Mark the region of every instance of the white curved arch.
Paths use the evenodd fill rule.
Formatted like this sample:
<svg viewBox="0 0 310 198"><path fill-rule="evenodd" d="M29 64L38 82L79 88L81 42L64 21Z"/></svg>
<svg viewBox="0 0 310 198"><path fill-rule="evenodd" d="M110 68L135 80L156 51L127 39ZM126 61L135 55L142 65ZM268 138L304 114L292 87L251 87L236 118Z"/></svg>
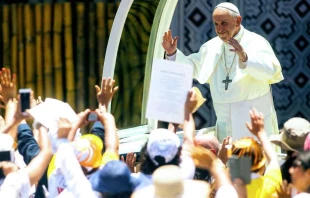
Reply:
<svg viewBox="0 0 310 198"><path fill-rule="evenodd" d="M151 76L152 66L154 58L163 58L164 54L164 50L161 44L164 33L169 30L172 19L178 0L161 0L163 7L158 6L156 14L160 14L159 19L159 21L154 21L153 24L150 40L147 59L146 62L145 73L143 94L141 122L143 124L147 123L149 127L154 129L157 128L157 120L150 119L146 120L146 109L149 91ZM157 27L153 26L157 25ZM151 52L151 56L149 56L150 54Z"/></svg>
<svg viewBox="0 0 310 198"><path fill-rule="evenodd" d="M151 70L154 58L162 58L164 54L164 51L161 45L162 37L165 31L169 29L172 19L178 0L160 0L158 8L157 8L150 37L150 40L148 48L148 53L146 62L145 73L143 96L142 112L141 119L141 126L136 127L132 128L124 129L118 131L119 137L123 138L130 137L130 142L129 140L128 145L124 144L120 144L120 153L136 152L141 150L142 144L138 144L134 141L140 138L140 142L145 140L144 134L149 132L153 129L157 128L157 120L146 120L145 115L146 105L148 97L149 88L150 82ZM120 41L125 22L129 11L132 4L134 0L122 0L115 17L110 34L106 52L103 70L102 77L114 77L115 65ZM141 135L138 137L133 137L139 134Z"/></svg>
<svg viewBox="0 0 310 198"><path fill-rule="evenodd" d="M115 16L110 34L106 51L103 69L102 76L102 78L106 78L109 77L113 78L114 76L115 66L117 54L121 37L123 30L124 25L129 11L133 2L133 0L122 0Z"/></svg>

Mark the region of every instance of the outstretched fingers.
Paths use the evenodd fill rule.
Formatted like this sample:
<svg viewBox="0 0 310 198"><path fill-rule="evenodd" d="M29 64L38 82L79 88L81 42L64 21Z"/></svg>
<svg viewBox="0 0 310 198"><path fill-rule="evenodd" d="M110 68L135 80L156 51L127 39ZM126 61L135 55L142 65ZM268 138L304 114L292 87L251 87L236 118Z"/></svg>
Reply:
<svg viewBox="0 0 310 198"><path fill-rule="evenodd" d="M177 36L173 38L173 44L176 45L177 45L177 44L179 37Z"/></svg>

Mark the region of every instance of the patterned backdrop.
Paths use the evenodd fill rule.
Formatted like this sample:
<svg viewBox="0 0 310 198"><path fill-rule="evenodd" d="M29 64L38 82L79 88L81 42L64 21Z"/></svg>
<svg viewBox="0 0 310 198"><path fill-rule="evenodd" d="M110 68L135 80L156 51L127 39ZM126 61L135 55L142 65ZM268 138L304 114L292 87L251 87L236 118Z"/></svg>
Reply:
<svg viewBox="0 0 310 198"><path fill-rule="evenodd" d="M310 75L310 52L309 48L310 36L310 0L231 0L227 2L233 3L238 7L243 18L242 23L244 27L265 37L271 44L282 66L285 81L272 86L275 108L276 108L280 129L285 121L294 116L303 117L310 120L310 85L309 81ZM218 0L179 0L178 6L176 10L171 28L174 35L180 35L178 46L186 55L198 51L202 43L216 36L212 22L212 12L215 6L224 1ZM213 110L212 101L207 85L201 85L194 82L201 90L208 100L206 104L195 114L197 128L215 125L216 117Z"/></svg>

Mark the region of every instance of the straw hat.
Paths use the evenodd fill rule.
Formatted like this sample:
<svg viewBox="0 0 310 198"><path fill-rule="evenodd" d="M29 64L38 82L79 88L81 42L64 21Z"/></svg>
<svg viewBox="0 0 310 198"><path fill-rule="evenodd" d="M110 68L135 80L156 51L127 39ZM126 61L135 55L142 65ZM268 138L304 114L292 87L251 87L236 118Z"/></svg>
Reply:
<svg viewBox="0 0 310 198"><path fill-rule="evenodd" d="M167 165L159 168L154 172L152 177L153 185L147 187L135 192L132 196L134 198L205 198L209 196L210 192L210 187L208 183L203 181L191 180L183 180L181 171L179 167L174 165Z"/></svg>
<svg viewBox="0 0 310 198"><path fill-rule="evenodd" d="M269 139L271 142L279 146L284 150L297 151L303 151L306 138L310 131L310 122L305 119L297 117L295 117L290 119L284 123L283 129L280 130L280 134L270 136Z"/></svg>

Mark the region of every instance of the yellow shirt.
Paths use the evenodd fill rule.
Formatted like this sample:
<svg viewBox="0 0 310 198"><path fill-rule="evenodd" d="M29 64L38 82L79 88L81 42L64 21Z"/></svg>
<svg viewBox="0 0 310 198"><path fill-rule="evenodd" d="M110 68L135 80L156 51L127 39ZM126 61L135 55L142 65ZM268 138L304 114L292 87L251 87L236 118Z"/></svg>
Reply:
<svg viewBox="0 0 310 198"><path fill-rule="evenodd" d="M280 185L282 181L282 178L280 168L277 164L277 166L273 165L275 166L270 165L267 169L264 175L258 178L252 179L250 184L246 185L248 197L251 198L268 198L277 197L277 192L276 190L280 188Z"/></svg>
<svg viewBox="0 0 310 198"><path fill-rule="evenodd" d="M117 160L119 160L119 155L117 153L109 151L105 151L105 152L102 157L101 164L101 166L104 165L110 161Z"/></svg>

